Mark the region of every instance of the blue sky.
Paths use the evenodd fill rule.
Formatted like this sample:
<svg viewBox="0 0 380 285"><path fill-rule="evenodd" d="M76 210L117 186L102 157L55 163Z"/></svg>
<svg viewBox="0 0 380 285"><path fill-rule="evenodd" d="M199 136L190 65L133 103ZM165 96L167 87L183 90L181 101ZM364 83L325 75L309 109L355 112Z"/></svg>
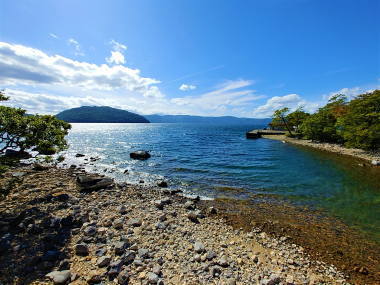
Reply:
<svg viewBox="0 0 380 285"><path fill-rule="evenodd" d="M268 0L246 1L188 0L84 1L68 0L62 1L0 0L0 87L5 89L12 99L9 104L26 108L31 112L55 113L64 109L84 105L108 105L146 114L152 113L208 115L212 116L229 115L244 117L267 117L277 108L288 106L292 108L303 106L311 112L325 103L329 96L338 92L351 96L380 87L380 0Z"/></svg>

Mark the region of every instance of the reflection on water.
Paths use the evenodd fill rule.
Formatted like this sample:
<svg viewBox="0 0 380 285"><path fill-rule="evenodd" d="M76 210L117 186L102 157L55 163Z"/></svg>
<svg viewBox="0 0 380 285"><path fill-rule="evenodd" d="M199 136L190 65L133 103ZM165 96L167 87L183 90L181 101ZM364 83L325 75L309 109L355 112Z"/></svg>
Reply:
<svg viewBox="0 0 380 285"><path fill-rule="evenodd" d="M87 167L94 170L103 171L122 181L138 184L141 179L148 183L154 183L160 179L167 179L172 186L207 197L231 197L239 199L249 199L252 194L275 195L299 204L323 208L342 218L348 223L368 232L379 239L380 227L380 174L378 169L358 166L358 162L351 158L343 158L337 155L265 139L249 140L245 139L245 132L258 126L218 126L212 125L204 126L188 124L74 124L69 136L70 149L68 151L70 158L68 163L83 162L85 158L75 159L75 153L83 153L100 159ZM129 159L129 152L140 149L149 150L153 157L146 161L138 161ZM128 174L123 173L128 169Z"/></svg>

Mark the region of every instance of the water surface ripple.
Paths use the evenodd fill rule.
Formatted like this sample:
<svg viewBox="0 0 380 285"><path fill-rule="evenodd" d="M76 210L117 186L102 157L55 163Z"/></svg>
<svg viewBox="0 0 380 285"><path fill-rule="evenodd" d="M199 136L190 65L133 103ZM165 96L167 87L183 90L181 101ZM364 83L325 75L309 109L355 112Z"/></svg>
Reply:
<svg viewBox="0 0 380 285"><path fill-rule="evenodd" d="M100 158L94 165L86 164L88 169L106 173L122 181L138 184L141 179L148 183L154 183L158 180L167 179L173 187L181 188L188 192L207 197L229 197L237 199L251 199L257 194L273 195L296 204L318 207L327 210L330 214L338 216L351 225L370 233L375 239L379 239L380 227L380 174L376 169L358 167L358 162L350 158L343 158L336 155L287 144L277 141L265 139L249 140L245 139L245 131L255 128L255 126L228 126L181 124L74 124L68 138L70 146L66 163L85 163L84 158L74 158L75 153L83 153L87 155ZM149 150L152 155L151 159L144 161L130 160L129 153L136 150ZM128 169L128 174L123 173Z"/></svg>

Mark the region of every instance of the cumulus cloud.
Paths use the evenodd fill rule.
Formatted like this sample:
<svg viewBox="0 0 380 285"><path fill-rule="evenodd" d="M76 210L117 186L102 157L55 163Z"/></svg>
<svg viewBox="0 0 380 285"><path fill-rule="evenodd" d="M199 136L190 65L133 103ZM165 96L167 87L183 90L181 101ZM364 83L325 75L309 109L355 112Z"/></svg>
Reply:
<svg viewBox="0 0 380 285"><path fill-rule="evenodd" d="M121 65L94 64L88 62L78 61L58 55L50 55L40 50L21 45L0 42L0 84L7 87L6 91L12 99L7 104L23 108L34 113L56 113L65 109L86 105L107 105L129 110L144 114L158 113L177 114L212 115L223 115L227 113L231 115L240 107L262 97L249 88L254 81L242 80L228 81L215 87L212 91L194 96L180 97L169 99L161 91L157 85L161 81L151 78L141 76L140 71ZM125 50L127 46L114 42L115 49Z"/></svg>
<svg viewBox="0 0 380 285"><path fill-rule="evenodd" d="M124 52L127 48L127 46L118 42L114 40L111 40L110 43L112 47L111 54L111 56L106 58L107 63L112 64L125 64L125 61Z"/></svg>
<svg viewBox="0 0 380 285"><path fill-rule="evenodd" d="M152 85L160 82L158 80L141 76L139 69L132 69L121 65L111 66L104 64L100 65L84 62L75 61L71 59L57 55L52 56L36 49L20 45L9 44L4 42L0 42L0 83L6 85L16 85L43 84L79 87L90 90L112 90L120 88L138 93L144 96L151 97L163 97L162 93Z"/></svg>
<svg viewBox="0 0 380 285"><path fill-rule="evenodd" d="M197 86L193 85L182 84L179 88L179 90L184 91L194 90L197 88L195 87Z"/></svg>
<svg viewBox="0 0 380 285"><path fill-rule="evenodd" d="M84 52L82 50L80 45L78 41L73 38L70 38L68 41L67 40L68 44L74 48L74 54L77 56L84 56Z"/></svg>
<svg viewBox="0 0 380 285"><path fill-rule="evenodd" d="M123 54L121 52L117 51L111 51L111 56L106 58L107 63L112 64L124 64L125 62L125 58Z"/></svg>
<svg viewBox="0 0 380 285"><path fill-rule="evenodd" d="M290 108L292 111L302 106L306 111L312 112L316 110L320 104L318 103L309 102L304 99L298 94L289 94L282 96L275 96L267 100L265 104L258 107L254 109L253 113L254 117L263 118L272 116L273 112L278 109L286 107Z"/></svg>

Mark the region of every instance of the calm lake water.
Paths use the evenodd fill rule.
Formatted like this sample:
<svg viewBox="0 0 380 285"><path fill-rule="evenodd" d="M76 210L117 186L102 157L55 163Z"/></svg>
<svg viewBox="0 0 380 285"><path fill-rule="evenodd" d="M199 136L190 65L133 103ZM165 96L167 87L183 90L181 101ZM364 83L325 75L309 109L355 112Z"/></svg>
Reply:
<svg viewBox="0 0 380 285"><path fill-rule="evenodd" d="M340 217L349 224L370 234L378 241L380 230L380 174L378 170L370 167L358 167L358 161L351 158L343 158L336 155L267 139L249 140L245 139L245 131L261 126L228 126L181 124L74 124L68 138L70 145L68 152L69 159L64 162L69 165L73 163L79 164L85 162L84 158L74 158L75 153L80 153L101 158L92 165L86 164L86 170L104 172L119 180L134 183L144 180L146 184L156 184L158 180L166 179L172 188L180 188L189 193L211 198L220 197L228 197L238 199L250 199L260 197L276 197L292 203L320 208L333 215ZM144 161L130 160L129 153L136 150L149 150L152 156L149 160ZM128 174L123 173L128 169Z"/></svg>

